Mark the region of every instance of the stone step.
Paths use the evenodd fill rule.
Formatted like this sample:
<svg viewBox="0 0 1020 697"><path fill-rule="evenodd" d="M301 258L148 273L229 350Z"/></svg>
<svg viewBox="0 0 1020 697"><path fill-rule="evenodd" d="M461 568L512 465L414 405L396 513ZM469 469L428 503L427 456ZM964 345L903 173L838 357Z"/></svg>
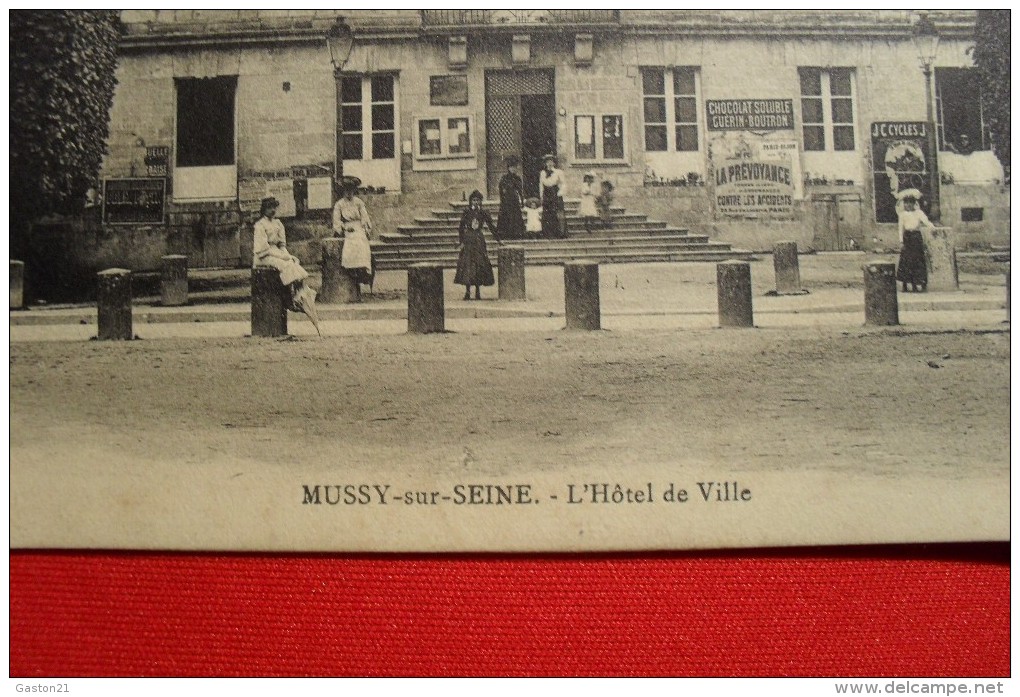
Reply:
<svg viewBox="0 0 1020 697"><path fill-rule="evenodd" d="M631 236L650 237L665 235L682 235L687 233L686 229L673 227L663 224L656 227L650 227L642 225L630 225L615 227L605 230L597 227L590 233L586 232L581 225L568 226L568 238L581 237L607 237ZM457 239L459 234L456 228L428 228L412 226L399 226L395 232L387 232L379 234L379 239L389 243L413 239L424 240L447 239ZM491 232L485 231L486 237L495 237Z"/></svg>
<svg viewBox="0 0 1020 697"><path fill-rule="evenodd" d="M588 241L603 240L619 243L630 241L642 241L667 243L673 240L688 241L692 238L688 230L664 228L650 231L638 230L621 231L616 235L607 235L603 233L588 234L581 232L573 232L564 240L584 240ZM457 232L419 232L409 235L398 233L383 233L379 238L382 242L379 249L391 245L421 244L436 246L451 245L456 246L459 240ZM553 240L542 238L535 240L503 240L507 244L521 243L529 244L564 241L563 239ZM496 244L495 236L485 232L484 238Z"/></svg>
<svg viewBox="0 0 1020 697"><path fill-rule="evenodd" d="M429 211L429 215L436 218L459 220L463 212L463 206L458 208L442 209L434 209ZM568 216L575 215L578 207L576 201L572 204L568 202L565 206L565 210ZM483 204L483 209L492 214L498 213L499 209L499 204L497 202L486 205ZM610 212L613 216L626 214L626 209L618 206L610 206Z"/></svg>
<svg viewBox="0 0 1020 697"><path fill-rule="evenodd" d="M526 258L556 256L582 257L589 254L607 255L656 252L670 253L692 251L716 251L729 249L729 245L724 243L712 243L703 240L687 244L655 245L632 244L616 246L610 245L567 245L532 247L523 246ZM379 263L385 260L419 258L424 260L431 258L457 258L458 253L456 248L403 248L377 252L373 255ZM489 246L489 255L494 259L498 253L498 247Z"/></svg>
<svg viewBox="0 0 1020 697"><path fill-rule="evenodd" d="M666 251L668 250L656 250L614 253L601 253L595 250L579 250L575 253L542 254L526 252L526 263L533 266L542 265L556 265L575 260L589 260L604 264L624 263L673 262L705 262L735 260L751 260L755 257L751 251L730 249L728 245L713 245L706 249ZM455 268L457 263L457 254L449 254L402 259L379 259L377 265L380 270L395 270L407 268L410 264L423 262L439 264L445 268ZM490 255L493 266L498 261L494 255Z"/></svg>
<svg viewBox="0 0 1020 697"><path fill-rule="evenodd" d="M413 219L413 225L425 227L451 227L456 228L459 224L460 216L452 216L447 218L418 216ZM637 223L646 223L650 225L665 225L665 222L657 221L649 221L645 214L621 213L614 215L611 219L614 224ZM568 214L566 218L568 225L583 225L584 217ZM494 217L494 222L498 219Z"/></svg>
<svg viewBox="0 0 1020 697"><path fill-rule="evenodd" d="M534 248L587 245L625 246L629 244L652 245L661 245L703 243L708 241L708 235L692 235L683 230L678 232L649 235L594 236L580 235L563 239L507 240L504 244ZM428 237L398 238L389 235L389 241L384 244L377 244L373 248L377 253L389 249L400 249L412 247L431 248L455 248L458 243L457 235L448 235L442 236L434 235ZM497 244L496 240L486 233L485 238L490 245Z"/></svg>

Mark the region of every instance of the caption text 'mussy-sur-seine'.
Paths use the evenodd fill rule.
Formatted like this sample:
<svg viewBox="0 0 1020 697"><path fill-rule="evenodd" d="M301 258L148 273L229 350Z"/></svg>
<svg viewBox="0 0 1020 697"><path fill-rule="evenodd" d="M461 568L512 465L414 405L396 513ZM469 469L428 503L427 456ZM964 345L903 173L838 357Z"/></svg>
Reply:
<svg viewBox="0 0 1020 697"><path fill-rule="evenodd" d="M752 501L752 491L735 481L698 482L692 487L671 483L658 485L648 482L637 485L599 482L568 484L563 489L547 493L540 497L532 484L458 484L442 489L413 489L383 484L306 484L301 485L302 504L340 506L385 505L472 505L495 506L532 505L545 501L570 505L585 504L639 504L700 502L711 503L738 503Z"/></svg>

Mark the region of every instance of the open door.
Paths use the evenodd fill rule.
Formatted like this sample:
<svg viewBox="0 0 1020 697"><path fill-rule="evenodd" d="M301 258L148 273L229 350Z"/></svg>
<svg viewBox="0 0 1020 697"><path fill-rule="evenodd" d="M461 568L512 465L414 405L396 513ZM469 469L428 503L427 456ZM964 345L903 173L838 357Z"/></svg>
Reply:
<svg viewBox="0 0 1020 697"><path fill-rule="evenodd" d="M498 182L506 171L505 158L513 154L521 159L521 171L526 196L538 196L538 173L543 164L542 157L546 152L555 152L555 116L554 75L552 70L487 71L486 78L487 157L487 182L489 199L498 197Z"/></svg>

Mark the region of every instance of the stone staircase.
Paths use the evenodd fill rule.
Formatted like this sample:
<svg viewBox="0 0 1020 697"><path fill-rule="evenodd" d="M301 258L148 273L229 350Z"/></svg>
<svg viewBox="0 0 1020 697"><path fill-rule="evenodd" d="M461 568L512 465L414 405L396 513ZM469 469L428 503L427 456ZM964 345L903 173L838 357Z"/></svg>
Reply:
<svg viewBox="0 0 1020 697"><path fill-rule="evenodd" d="M746 260L751 258L751 252L731 249L728 244L711 242L706 235L692 235L686 230L673 227L664 222L648 220L646 215L627 212L618 206L612 209L613 227L607 230L596 227L591 234L587 233L577 212L579 201L566 200L568 237L564 239L514 240L506 243L523 246L527 265L553 265L580 259L609 263ZM378 269L404 269L413 263L426 262L441 264L445 267L455 267L457 262L458 226L466 202L450 202L448 209L430 211L429 215L416 217L411 224L399 225L395 233L383 233L372 246ZM490 258L496 264L498 248L494 238L485 230ZM483 205L495 222L499 207L498 201L484 201Z"/></svg>

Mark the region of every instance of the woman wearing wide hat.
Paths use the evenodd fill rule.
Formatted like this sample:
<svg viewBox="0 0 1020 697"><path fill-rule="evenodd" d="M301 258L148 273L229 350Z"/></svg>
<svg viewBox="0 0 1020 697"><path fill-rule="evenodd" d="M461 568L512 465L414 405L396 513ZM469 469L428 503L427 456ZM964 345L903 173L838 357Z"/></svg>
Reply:
<svg viewBox="0 0 1020 697"><path fill-rule="evenodd" d="M523 191L523 181L515 170L520 164L519 159L515 156L507 156L506 161L507 173L499 180L499 187L500 207L496 229L498 236L502 239L522 239L525 235L525 231L522 210L524 202Z"/></svg>
<svg viewBox="0 0 1020 697"><path fill-rule="evenodd" d="M344 238L341 259L341 266L354 272L357 282L371 285L374 280L374 268L368 235L372 227L367 208L362 200L354 195L362 181L356 177L345 176L339 184L342 196L333 207L333 228L335 236Z"/></svg>
<svg viewBox="0 0 1020 697"><path fill-rule="evenodd" d="M927 284L927 273L926 256L923 238L922 228L934 229L934 227L918 204L923 195L915 187L897 192L896 197L899 202L897 206L898 224L901 246L901 251L897 268L897 278L902 284L903 291L906 292L909 283L913 292L925 292Z"/></svg>
<svg viewBox="0 0 1020 697"><path fill-rule="evenodd" d="M544 236L554 238L563 238L567 237L564 202L564 198L566 194L565 183L565 177L562 171L556 167L556 156L550 153L544 156L545 167L540 173L539 178L542 209L542 227Z"/></svg>
<svg viewBox="0 0 1020 697"><path fill-rule="evenodd" d="M298 258L290 254L286 247L285 229L281 221L275 217L280 202L274 197L268 197L261 200L260 218L254 225L253 266L268 266L279 270L281 282L290 289L291 299L291 309L305 313L315 326L317 332L321 336L315 302L316 293L306 282L309 274L301 265Z"/></svg>
<svg viewBox="0 0 1020 697"><path fill-rule="evenodd" d="M459 256L454 283L466 286L464 300L471 300L470 287L475 286L475 300L481 300L480 286L492 286L495 282L493 270L488 256L486 243L482 230L485 225L495 234L491 216L480 207L484 196L476 190L469 195L467 208L463 213L459 227Z"/></svg>

